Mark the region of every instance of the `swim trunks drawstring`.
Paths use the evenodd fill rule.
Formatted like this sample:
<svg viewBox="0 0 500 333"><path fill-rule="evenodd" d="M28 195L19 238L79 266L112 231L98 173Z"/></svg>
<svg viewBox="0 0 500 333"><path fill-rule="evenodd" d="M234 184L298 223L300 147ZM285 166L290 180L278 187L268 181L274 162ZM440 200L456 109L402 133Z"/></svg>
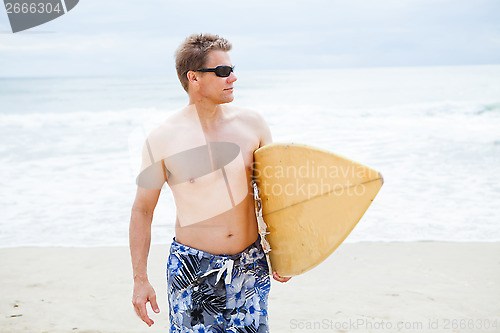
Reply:
<svg viewBox="0 0 500 333"><path fill-rule="evenodd" d="M226 285L231 283L232 271L234 264L234 260L230 259L227 259L222 267L213 269L209 271L202 275L202 277L205 277L213 273L217 272L216 283L217 285L225 270L226 272L225 283Z"/></svg>

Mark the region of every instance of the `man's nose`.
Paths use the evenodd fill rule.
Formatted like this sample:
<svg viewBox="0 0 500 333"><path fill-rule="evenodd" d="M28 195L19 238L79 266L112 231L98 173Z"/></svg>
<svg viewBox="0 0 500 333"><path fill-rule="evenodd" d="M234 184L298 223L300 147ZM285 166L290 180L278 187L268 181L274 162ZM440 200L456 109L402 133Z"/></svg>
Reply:
<svg viewBox="0 0 500 333"><path fill-rule="evenodd" d="M233 82L237 81L237 78L235 74L234 73L233 71L228 78L227 80L229 83L233 83Z"/></svg>

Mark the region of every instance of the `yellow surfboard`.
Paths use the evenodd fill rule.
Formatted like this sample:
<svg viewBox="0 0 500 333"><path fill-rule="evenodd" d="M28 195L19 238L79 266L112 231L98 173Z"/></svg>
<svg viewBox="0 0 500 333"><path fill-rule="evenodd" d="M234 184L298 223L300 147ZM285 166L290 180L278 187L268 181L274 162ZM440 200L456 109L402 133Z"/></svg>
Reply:
<svg viewBox="0 0 500 333"><path fill-rule="evenodd" d="M254 176L260 192L263 218L268 227L266 237L271 249L269 253L272 270L277 272L280 276L295 276L311 269L323 261L344 241L368 208L383 184L383 179L380 173L368 167L321 149L299 144L285 144L275 143L263 147L255 151L254 156L255 161Z"/></svg>

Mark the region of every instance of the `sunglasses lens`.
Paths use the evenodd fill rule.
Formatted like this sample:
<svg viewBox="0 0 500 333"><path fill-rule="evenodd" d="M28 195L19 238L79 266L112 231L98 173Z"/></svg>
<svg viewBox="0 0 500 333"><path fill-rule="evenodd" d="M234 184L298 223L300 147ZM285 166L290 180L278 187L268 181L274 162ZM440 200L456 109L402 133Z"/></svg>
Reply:
<svg viewBox="0 0 500 333"><path fill-rule="evenodd" d="M226 77L230 76L231 72L233 71L232 67L228 66L220 66L216 68L215 74L220 77Z"/></svg>

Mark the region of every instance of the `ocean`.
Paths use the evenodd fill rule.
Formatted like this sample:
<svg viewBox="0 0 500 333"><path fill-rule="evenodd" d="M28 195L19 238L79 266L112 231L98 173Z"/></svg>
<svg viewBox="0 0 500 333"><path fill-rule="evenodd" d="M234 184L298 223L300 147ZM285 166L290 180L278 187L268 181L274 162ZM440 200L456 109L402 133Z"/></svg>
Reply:
<svg viewBox="0 0 500 333"><path fill-rule="evenodd" d="M259 111L269 123L275 142L297 142L324 148L372 167L384 175L385 183L369 209L348 238L348 242L371 241L476 241L483 242L500 241L500 182L497 177L500 166L500 65L484 66L381 68L315 70L236 71L235 99L233 103ZM169 77L80 77L0 78L0 247L39 246L70 246L83 247L127 245L130 213L136 190L135 179L140 162L138 154L148 131L174 111L187 104L187 97L173 72ZM169 189L165 186L156 209L152 231L152 244L169 244L174 234L175 207Z"/></svg>

